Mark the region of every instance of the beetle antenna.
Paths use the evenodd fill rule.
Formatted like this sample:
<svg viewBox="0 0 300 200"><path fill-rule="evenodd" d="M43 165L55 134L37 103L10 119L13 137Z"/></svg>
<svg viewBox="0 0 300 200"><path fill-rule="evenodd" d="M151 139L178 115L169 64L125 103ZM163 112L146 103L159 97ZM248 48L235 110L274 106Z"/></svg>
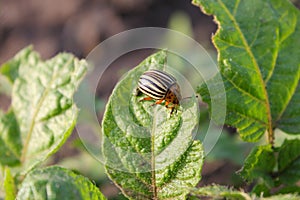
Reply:
<svg viewBox="0 0 300 200"><path fill-rule="evenodd" d="M193 97L191 96L187 97L181 99L183 100L184 99L188 99ZM194 97L198 98L200 96L197 95Z"/></svg>

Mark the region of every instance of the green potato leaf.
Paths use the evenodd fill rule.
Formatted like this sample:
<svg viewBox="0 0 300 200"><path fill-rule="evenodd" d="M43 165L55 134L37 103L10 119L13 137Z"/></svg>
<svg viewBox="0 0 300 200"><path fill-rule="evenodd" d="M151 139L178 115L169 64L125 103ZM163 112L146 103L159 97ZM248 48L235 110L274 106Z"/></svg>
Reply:
<svg viewBox="0 0 300 200"><path fill-rule="evenodd" d="M246 141L254 142L259 140L266 132L268 135L268 140L271 145L274 141L274 129L279 128L289 134L300 134L300 88L299 84L300 72L300 19L299 11L287 0L235 0L231 1L215 0L193 0L194 4L200 7L203 11L209 15L213 15L215 20L218 24L218 30L213 37L213 42L218 51L218 64L225 88L227 101L227 111L226 124L236 127L242 138ZM213 99L219 97L211 97L206 85L202 85L198 90L205 102L210 103ZM205 84L217 84L214 77Z"/></svg>
<svg viewBox="0 0 300 200"><path fill-rule="evenodd" d="M259 198L262 200L299 200L300 198L300 196L296 194L278 194L280 195L276 195L264 198Z"/></svg>
<svg viewBox="0 0 300 200"><path fill-rule="evenodd" d="M119 82L114 89L107 105L102 124L103 131L103 151L107 173L129 199L184 199L188 193L188 188L196 185L199 181L201 177L200 173L202 167L204 154L200 141L192 141L192 133L197 132L198 116L199 116L195 97L188 99L180 104L179 108L172 115L169 110L162 105L158 105L152 106L153 101L140 101L142 97L135 94L139 77L146 71L150 69L162 69L165 64L167 55L164 50L150 56L135 68L127 73Z"/></svg>
<svg viewBox="0 0 300 200"><path fill-rule="evenodd" d="M34 51L32 46L29 46L23 49L14 56L14 58L3 64L2 65L0 68L0 74L1 74L6 77L10 82L12 85L17 78L18 78L19 74L19 67L23 65L36 65L40 59L40 57L38 53Z"/></svg>
<svg viewBox="0 0 300 200"><path fill-rule="evenodd" d="M262 196L266 197L271 195L270 187L263 182L261 182L257 184L252 188L251 193L256 195L258 196Z"/></svg>
<svg viewBox="0 0 300 200"><path fill-rule="evenodd" d="M22 143L21 136L18 124L14 114L12 110L10 110L5 114L0 111L0 153L1 151L0 158L0 164L4 166L6 165L9 166L16 166L20 164L20 160L22 148Z"/></svg>
<svg viewBox="0 0 300 200"><path fill-rule="evenodd" d="M11 166L19 164L18 168L14 168L13 172L18 172L25 173L33 167L38 164L57 151L58 148L64 143L71 133L75 125L78 111L73 101L73 95L86 72L87 68L87 63L83 60L79 60L72 55L67 53L62 53L46 61L42 61L39 55L29 47L22 50L12 59L3 65L1 73L8 77L12 84L12 104L8 113L0 115L0 143L4 144L0 148L4 148L5 155L0 155L0 160L1 164Z"/></svg>
<svg viewBox="0 0 300 200"><path fill-rule="evenodd" d="M272 179L271 174L273 171L276 164L276 160L273 149L272 149L270 145L267 145L263 146L257 146L253 149L252 150L246 159L243 167L239 172L239 173L244 179L248 181L252 181L255 179L260 179L266 183L268 187L270 187L274 186L273 180Z"/></svg>
<svg viewBox="0 0 300 200"><path fill-rule="evenodd" d="M295 139L293 140L285 140L282 146L280 147L278 155L278 167L279 177L280 181L288 185L291 185L297 182L300 178L300 140Z"/></svg>
<svg viewBox="0 0 300 200"><path fill-rule="evenodd" d="M283 187L278 191L275 193L279 194L298 194L299 196L300 192L300 187L295 185L288 185Z"/></svg>
<svg viewBox="0 0 300 200"><path fill-rule="evenodd" d="M16 187L14 179L9 168L5 168L5 176L4 181L5 195L5 199L8 200L15 200L16 196Z"/></svg>
<svg viewBox="0 0 300 200"><path fill-rule="evenodd" d="M195 189L191 191L191 196L193 197L197 197L197 199L205 198L209 197L209 199L226 199L245 200L250 200L252 199L250 195L242 191L234 190L225 186L217 185L210 185L212 186L207 186Z"/></svg>
<svg viewBox="0 0 300 200"><path fill-rule="evenodd" d="M0 66L0 92L4 92L8 95L10 96L11 94L12 89L14 81L18 78L19 67L23 65L36 65L40 58L39 54L37 52L33 51L33 46L29 46L23 49L14 56L14 59L12 59L5 63Z"/></svg>
<svg viewBox="0 0 300 200"><path fill-rule="evenodd" d="M90 180L83 176L76 174L69 170L57 166L54 166L43 169L36 169L30 172L26 177L20 186L20 188L16 200L25 200L29 199L42 200L47 199L51 200L62 199L87 200L85 199L98 200L104 200L106 199L97 187Z"/></svg>
<svg viewBox="0 0 300 200"><path fill-rule="evenodd" d="M241 190L236 190L225 186L217 185L210 185L212 186L207 186L191 190L190 200L203 199L208 199L221 200L225 199L232 200L298 200L300 197L296 194L280 194L267 197L263 197L259 195L249 194Z"/></svg>

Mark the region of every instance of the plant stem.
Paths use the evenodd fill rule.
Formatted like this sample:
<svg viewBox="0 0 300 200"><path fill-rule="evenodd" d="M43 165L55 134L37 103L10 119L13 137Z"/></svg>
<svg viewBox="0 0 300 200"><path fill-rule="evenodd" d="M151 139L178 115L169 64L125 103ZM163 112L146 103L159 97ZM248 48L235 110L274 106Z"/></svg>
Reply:
<svg viewBox="0 0 300 200"><path fill-rule="evenodd" d="M274 138L275 140L274 133L274 129L270 128L272 129L268 130L268 143L271 144L272 148L274 148Z"/></svg>
<svg viewBox="0 0 300 200"><path fill-rule="evenodd" d="M155 137L156 119L156 110L154 107L154 112L152 125L151 138L151 166L152 184L153 200L157 200L158 199L157 195L156 178L155 161Z"/></svg>

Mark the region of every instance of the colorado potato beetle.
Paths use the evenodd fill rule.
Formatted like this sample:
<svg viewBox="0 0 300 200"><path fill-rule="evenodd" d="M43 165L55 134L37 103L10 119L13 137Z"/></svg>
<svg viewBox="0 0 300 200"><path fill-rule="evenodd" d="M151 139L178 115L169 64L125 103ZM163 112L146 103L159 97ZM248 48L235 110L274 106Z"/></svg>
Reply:
<svg viewBox="0 0 300 200"><path fill-rule="evenodd" d="M179 86L176 79L171 75L165 72L158 70L152 70L144 72L139 79L138 84L138 89L137 87L138 92L140 92L148 96L140 100L152 100L152 99L156 100L155 104L161 104L165 101L165 106L169 109L171 109L171 114L173 113L174 109L178 106L181 99L180 87Z"/></svg>

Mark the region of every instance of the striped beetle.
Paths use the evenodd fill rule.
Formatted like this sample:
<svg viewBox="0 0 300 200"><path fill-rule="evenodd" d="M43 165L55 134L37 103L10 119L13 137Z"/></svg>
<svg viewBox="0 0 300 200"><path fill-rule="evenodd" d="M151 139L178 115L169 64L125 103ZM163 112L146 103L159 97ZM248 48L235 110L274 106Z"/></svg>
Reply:
<svg viewBox="0 0 300 200"><path fill-rule="evenodd" d="M162 104L164 100L165 102L165 106L169 109L171 109L171 114L173 113L174 109L174 108L178 106L181 99L180 88L178 84L177 85L177 81L174 77L167 73L159 70L150 70L141 75L138 82L137 94L142 93L148 96L144 98L139 101L146 100L152 100L152 99L156 100L155 104Z"/></svg>

